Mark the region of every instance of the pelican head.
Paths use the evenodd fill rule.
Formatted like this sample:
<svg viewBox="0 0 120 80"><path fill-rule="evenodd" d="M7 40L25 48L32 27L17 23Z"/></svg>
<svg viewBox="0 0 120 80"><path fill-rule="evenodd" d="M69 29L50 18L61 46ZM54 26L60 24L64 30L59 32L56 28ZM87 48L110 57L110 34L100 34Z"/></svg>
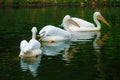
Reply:
<svg viewBox="0 0 120 80"><path fill-rule="evenodd" d="M63 26L68 23L66 22L71 19L71 16L70 15L66 15L63 19L63 21L61 25Z"/></svg>
<svg viewBox="0 0 120 80"><path fill-rule="evenodd" d="M31 29L32 33L37 33L37 29L38 28L34 27Z"/></svg>
<svg viewBox="0 0 120 80"><path fill-rule="evenodd" d="M37 28L35 27L34 26L31 30L32 34L32 39L36 39Z"/></svg>
<svg viewBox="0 0 120 80"><path fill-rule="evenodd" d="M101 14L100 12L95 12L94 14L94 18L95 17L99 20L100 20L108 26L110 27L110 25L107 21Z"/></svg>
<svg viewBox="0 0 120 80"><path fill-rule="evenodd" d="M66 15L63 20L67 21L67 20L71 19L71 16L70 15Z"/></svg>

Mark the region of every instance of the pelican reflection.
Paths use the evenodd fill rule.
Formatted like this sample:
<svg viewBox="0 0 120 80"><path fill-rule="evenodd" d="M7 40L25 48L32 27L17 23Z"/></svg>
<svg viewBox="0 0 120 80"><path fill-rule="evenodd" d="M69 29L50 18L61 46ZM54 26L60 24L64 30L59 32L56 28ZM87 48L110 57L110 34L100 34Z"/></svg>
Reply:
<svg viewBox="0 0 120 80"><path fill-rule="evenodd" d="M37 77L37 71L40 65L41 60L41 56L37 56L39 57L31 57L29 58L25 57L21 57L20 61L20 65L23 72L30 71L33 76L33 77Z"/></svg>
<svg viewBox="0 0 120 80"><path fill-rule="evenodd" d="M52 43L46 42L45 42L42 44L43 48L43 54L49 56L55 56L59 54L63 54L60 52L65 50L66 47L67 49L70 45L70 42L68 41L59 41L57 42Z"/></svg>
<svg viewBox="0 0 120 80"><path fill-rule="evenodd" d="M105 80L105 74L104 69L104 65L101 60L102 60L101 56L102 54L101 53L101 49L105 44L106 40L107 42L108 37L108 33L107 33L102 36L101 35L100 31L99 34L98 32L95 40L94 39L93 46L94 50L94 54L96 57L96 62L95 67L98 73L96 79L97 80Z"/></svg>
<svg viewBox="0 0 120 80"><path fill-rule="evenodd" d="M96 37L94 36L98 34L96 33L100 33L100 31L96 31L92 32L71 32L72 37L71 40L72 41L76 41L85 42L89 42L94 41L92 40Z"/></svg>

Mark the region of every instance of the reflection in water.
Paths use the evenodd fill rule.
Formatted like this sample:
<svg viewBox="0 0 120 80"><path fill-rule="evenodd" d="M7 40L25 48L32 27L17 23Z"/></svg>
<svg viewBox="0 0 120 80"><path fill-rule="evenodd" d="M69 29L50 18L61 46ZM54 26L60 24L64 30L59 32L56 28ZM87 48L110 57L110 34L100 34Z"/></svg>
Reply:
<svg viewBox="0 0 120 80"><path fill-rule="evenodd" d="M105 75L103 63L101 61L101 49L104 45L106 41L108 38L108 34L104 34L101 39L100 36L101 38L101 33L99 32L97 32L97 35L93 43L93 46L95 53L94 53L96 57L96 65L95 66L98 72L98 74L96 80L105 80Z"/></svg>
<svg viewBox="0 0 120 80"><path fill-rule="evenodd" d="M49 56L54 56L58 54L62 54L60 52L64 50L64 49L69 47L70 46L70 42L68 41L69 42L65 41L60 41L52 43L46 42L45 42L42 44L43 48L43 54Z"/></svg>
<svg viewBox="0 0 120 80"><path fill-rule="evenodd" d="M96 59L96 63L95 66L98 72L99 72L96 80L105 80L105 74L103 69L103 65L101 61L101 49L105 44L105 43L108 38L108 33L107 33L102 36L101 37L101 32L99 31L95 31L97 32L75 32L71 34L74 35L71 41L89 42L89 41L93 43L93 47L95 52L94 54L95 54L97 61ZM64 55L63 56L64 60L65 60L70 63L71 59L75 58L74 57L74 55L76 52L80 52L78 51L80 48L80 44L78 47L77 43L74 48L70 49L69 47L65 49Z"/></svg>
<svg viewBox="0 0 120 80"><path fill-rule="evenodd" d="M98 31L95 41L94 40L93 44L94 49L101 49L101 47L103 47L105 43L108 38L108 34L110 33L107 33L102 36L101 35L100 31L99 33Z"/></svg>
<svg viewBox="0 0 120 80"><path fill-rule="evenodd" d="M72 44L71 43L70 47L66 48L63 55L63 60L66 60L67 64L70 64L71 60L74 59L75 54L80 52L81 43L84 43L86 45L87 42L92 42L96 41L95 35L96 37L97 33L100 33L98 32L71 32L72 36L72 39L70 40ZM73 42L75 43L72 43Z"/></svg>
<svg viewBox="0 0 120 80"><path fill-rule="evenodd" d="M107 33L102 36L101 37L101 32L99 31L95 31L97 32L75 32L71 34L74 35L71 41L75 41L86 42L90 41L93 42L93 46L94 50L95 53L94 53L96 57L96 62L95 66L98 72L98 74L96 80L105 80L105 75L103 63L101 61L101 49L105 44L105 43L108 38L108 33ZM67 56L68 54L68 50L67 51ZM69 52L70 55L71 53L69 50L70 54Z"/></svg>
<svg viewBox="0 0 120 80"><path fill-rule="evenodd" d="M97 32L72 32L72 37L71 41L84 41L82 42L94 41L91 39L93 39Z"/></svg>
<svg viewBox="0 0 120 80"><path fill-rule="evenodd" d="M20 62L21 68L23 72L28 71L30 71L33 76L36 77L37 77L37 72L39 65L40 67L41 57L43 56L39 56L37 57L30 57L32 58L21 57Z"/></svg>
<svg viewBox="0 0 120 80"><path fill-rule="evenodd" d="M72 58L73 60L74 57L74 52L73 54L72 50L69 49L71 48L67 48L64 50L63 59L64 60L68 63L66 64L70 64Z"/></svg>
<svg viewBox="0 0 120 80"><path fill-rule="evenodd" d="M85 43L88 42L93 42L96 40L93 40L95 36L96 35L98 35L96 34L100 32L71 32L72 36L72 39L70 41L71 43L69 47L65 48L63 56L63 60L64 60L68 63L66 64L70 64L71 60L75 58L74 57L75 54L80 52L80 46L81 48L80 44L83 43L86 45ZM76 43L73 43L74 42Z"/></svg>

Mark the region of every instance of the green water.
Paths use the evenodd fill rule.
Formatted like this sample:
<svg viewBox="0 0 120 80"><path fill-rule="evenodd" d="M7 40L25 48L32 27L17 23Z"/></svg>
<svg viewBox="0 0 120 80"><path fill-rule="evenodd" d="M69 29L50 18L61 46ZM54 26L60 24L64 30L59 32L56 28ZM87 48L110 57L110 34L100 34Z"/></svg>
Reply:
<svg viewBox="0 0 120 80"><path fill-rule="evenodd" d="M120 69L119 71L120 65L120 23L120 11L119 13L120 8L118 7L109 7L91 8L83 7L85 8L77 7L44 7L42 8L0 8L0 80L120 80ZM100 11L101 13L111 25L111 28L107 27L106 25L102 23L102 28L100 32L96 33L91 37L93 38L83 40L75 41L60 42L53 46L50 46L53 44L47 44L41 43L42 45L42 49L44 54L36 59L29 59L31 60L17 58L19 54L20 50L19 47L20 41L24 39L29 40L31 37L31 31L30 31L33 26L37 27L38 31L44 26L49 24L57 26L61 24L62 22L63 17L67 14L71 15L72 16L79 17L88 21L93 22L93 20L92 16L95 11ZM96 39L98 35L99 37L96 42L94 42Z"/></svg>

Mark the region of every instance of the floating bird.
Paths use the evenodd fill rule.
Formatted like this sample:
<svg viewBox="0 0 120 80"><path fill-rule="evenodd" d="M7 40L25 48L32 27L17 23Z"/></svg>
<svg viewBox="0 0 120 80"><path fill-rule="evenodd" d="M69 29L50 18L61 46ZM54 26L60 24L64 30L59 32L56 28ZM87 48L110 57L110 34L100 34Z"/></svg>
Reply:
<svg viewBox="0 0 120 80"><path fill-rule="evenodd" d="M32 31L32 38L28 43L26 40L22 40L20 44L20 51L21 49L20 54L19 56L22 57L20 56L25 57L36 57L42 53L41 48L40 50L41 44L39 43L40 42L36 40L36 38L37 28L35 27L33 27L31 31Z"/></svg>
<svg viewBox="0 0 120 80"><path fill-rule="evenodd" d="M39 35L41 41L47 41L51 42L58 41L69 40L71 38L71 34L69 32L57 27L50 25L48 25L44 27L40 30Z"/></svg>
<svg viewBox="0 0 120 80"><path fill-rule="evenodd" d="M97 31L101 30L101 25L99 21L97 20L99 20L103 21L106 25L110 26L110 25L101 14L100 12L95 12L93 15L93 19L97 26L96 28L94 24L79 18L73 17L69 16L71 15L66 15L63 19L62 26L63 26L65 30L69 31ZM80 26L78 27L73 27L75 26ZM77 24L72 24L72 23L76 23ZM68 29L67 27L69 27L69 30Z"/></svg>

